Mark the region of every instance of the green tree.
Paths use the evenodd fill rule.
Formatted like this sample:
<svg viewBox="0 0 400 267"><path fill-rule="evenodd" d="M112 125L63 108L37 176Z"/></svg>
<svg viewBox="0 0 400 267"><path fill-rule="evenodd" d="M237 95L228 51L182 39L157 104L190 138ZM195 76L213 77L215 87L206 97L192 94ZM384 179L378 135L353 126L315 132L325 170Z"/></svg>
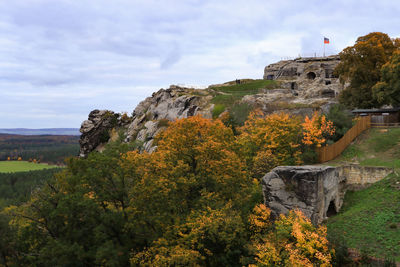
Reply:
<svg viewBox="0 0 400 267"><path fill-rule="evenodd" d="M381 81L376 84L373 88L373 95L379 104L390 104L397 107L400 103L400 50L398 50L393 53L391 60L382 67L381 72Z"/></svg>
<svg viewBox="0 0 400 267"><path fill-rule="evenodd" d="M387 34L379 32L373 32L358 38L354 46L346 47L340 54L341 61L335 69L335 73L340 76L341 83L348 83L348 85L342 92L340 96L340 101L347 106L352 108L356 107L361 108L366 108L377 107L379 104L377 100L373 97L372 88L381 78L381 69L384 64L388 62L392 54L396 48L395 43Z"/></svg>

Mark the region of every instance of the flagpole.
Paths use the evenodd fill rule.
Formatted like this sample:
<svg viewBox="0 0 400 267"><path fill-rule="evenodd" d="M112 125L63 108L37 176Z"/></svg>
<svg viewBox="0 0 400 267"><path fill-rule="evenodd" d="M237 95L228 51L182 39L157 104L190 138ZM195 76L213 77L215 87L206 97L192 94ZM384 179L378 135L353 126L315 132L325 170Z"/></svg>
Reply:
<svg viewBox="0 0 400 267"><path fill-rule="evenodd" d="M325 47L326 43L325 45L325 39L324 41L324 50L323 57L325 57Z"/></svg>

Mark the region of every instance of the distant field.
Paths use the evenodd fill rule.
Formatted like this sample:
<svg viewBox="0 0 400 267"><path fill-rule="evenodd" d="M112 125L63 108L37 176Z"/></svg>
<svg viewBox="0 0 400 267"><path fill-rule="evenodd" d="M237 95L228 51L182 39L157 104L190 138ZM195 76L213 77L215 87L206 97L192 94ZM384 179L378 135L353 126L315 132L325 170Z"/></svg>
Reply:
<svg viewBox="0 0 400 267"><path fill-rule="evenodd" d="M24 161L0 161L0 173L21 172L27 171L40 170L54 168L58 167L59 166L45 164L41 163L39 163L41 164Z"/></svg>
<svg viewBox="0 0 400 267"><path fill-rule="evenodd" d="M77 156L79 152L79 136L55 135L24 135L2 134L0 132L0 161L6 161L8 157L15 158L21 157L23 160L34 159L39 160L43 163L58 164L63 164L65 158L70 157Z"/></svg>

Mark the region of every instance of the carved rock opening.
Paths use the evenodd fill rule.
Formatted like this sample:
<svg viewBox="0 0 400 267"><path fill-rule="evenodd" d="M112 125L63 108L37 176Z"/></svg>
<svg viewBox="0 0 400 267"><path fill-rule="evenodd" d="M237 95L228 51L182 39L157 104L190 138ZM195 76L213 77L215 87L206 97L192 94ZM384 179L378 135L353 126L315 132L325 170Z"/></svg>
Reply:
<svg viewBox="0 0 400 267"><path fill-rule="evenodd" d="M327 213L326 211L326 216L329 217L336 215L337 213L334 201L335 200L331 200L329 205L328 208Z"/></svg>
<svg viewBox="0 0 400 267"><path fill-rule="evenodd" d="M311 80L314 80L316 78L316 74L313 72L308 72L307 74L307 78Z"/></svg>

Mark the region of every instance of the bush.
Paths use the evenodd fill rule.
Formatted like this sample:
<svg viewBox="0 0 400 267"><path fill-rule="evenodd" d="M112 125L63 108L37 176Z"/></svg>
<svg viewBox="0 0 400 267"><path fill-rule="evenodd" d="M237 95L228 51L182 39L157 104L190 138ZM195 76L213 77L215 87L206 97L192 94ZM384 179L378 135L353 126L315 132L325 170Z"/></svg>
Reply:
<svg viewBox="0 0 400 267"><path fill-rule="evenodd" d="M343 105L339 104L336 104L331 107L329 111L326 115L326 118L331 121L332 121L335 127L335 132L331 139L335 142L337 141L353 126L352 123L353 116L350 111L346 109Z"/></svg>
<svg viewBox="0 0 400 267"><path fill-rule="evenodd" d="M225 105L221 104L215 104L214 108L212 112L213 118L217 118L221 113L225 111Z"/></svg>
<svg viewBox="0 0 400 267"><path fill-rule="evenodd" d="M242 103L233 106L230 113L234 124L238 126L243 126L249 114L252 110L253 109L252 106L246 103Z"/></svg>

